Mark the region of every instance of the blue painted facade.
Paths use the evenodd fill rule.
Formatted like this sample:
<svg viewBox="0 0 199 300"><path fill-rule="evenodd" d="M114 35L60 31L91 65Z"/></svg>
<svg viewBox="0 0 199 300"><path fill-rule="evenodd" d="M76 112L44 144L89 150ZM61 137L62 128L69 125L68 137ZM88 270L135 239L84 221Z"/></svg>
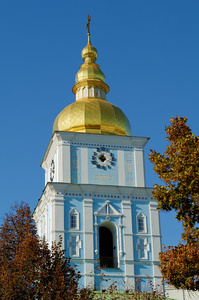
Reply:
<svg viewBox="0 0 199 300"><path fill-rule="evenodd" d="M101 142L104 138L99 135L89 135L65 133L55 133L53 140L48 149L46 157L44 156L46 176L48 178L51 160L56 161L55 172L55 181L46 183L46 187L36 208L34 214L38 229L39 235L50 243L62 236L63 244L67 258L71 256L71 264L75 265L82 276L80 282L80 287L89 286L98 289L106 289L112 282L117 281L117 288L121 290L135 288L146 290L149 275L152 285L160 284L161 278L158 268L158 254L161 250L161 238L159 220L159 214L156 209L157 203L151 194L152 189L146 188L143 176L143 147L146 142L146 138L127 137L123 138L117 137L108 137L111 144ZM109 231L112 239L112 262L111 267L106 261L102 264L100 252L102 248L102 236L100 239L100 228L104 228ZM101 154L105 155L109 163L100 165L99 159ZM105 276L102 280L100 275L102 272ZM82 137L85 137L85 143L82 142ZM93 140L98 141L95 145ZM61 139L61 143L56 142ZM137 283L142 286L137 287ZM106 244L104 248L106 252Z"/></svg>

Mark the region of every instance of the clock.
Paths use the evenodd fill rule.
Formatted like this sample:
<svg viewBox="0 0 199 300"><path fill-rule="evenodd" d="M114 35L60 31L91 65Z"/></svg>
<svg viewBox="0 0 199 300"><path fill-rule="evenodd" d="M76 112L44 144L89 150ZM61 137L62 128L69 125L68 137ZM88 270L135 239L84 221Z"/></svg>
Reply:
<svg viewBox="0 0 199 300"><path fill-rule="evenodd" d="M51 161L50 172L50 181L52 182L54 179L55 169L55 165L54 160Z"/></svg>
<svg viewBox="0 0 199 300"><path fill-rule="evenodd" d="M112 150L110 150L104 147L99 147L101 148L94 149L93 156L92 154L91 161L92 165L93 163L93 168L96 167L100 169L106 170L107 169L113 169L115 165L116 161L116 157L115 159L113 152L112 154Z"/></svg>

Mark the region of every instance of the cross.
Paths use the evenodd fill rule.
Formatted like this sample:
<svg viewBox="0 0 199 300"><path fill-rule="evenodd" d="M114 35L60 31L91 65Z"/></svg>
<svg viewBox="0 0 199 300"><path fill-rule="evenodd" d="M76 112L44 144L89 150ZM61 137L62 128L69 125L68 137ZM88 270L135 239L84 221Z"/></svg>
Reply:
<svg viewBox="0 0 199 300"><path fill-rule="evenodd" d="M87 18L87 23L86 27L88 30L89 35L90 33L90 24L91 16L89 14Z"/></svg>

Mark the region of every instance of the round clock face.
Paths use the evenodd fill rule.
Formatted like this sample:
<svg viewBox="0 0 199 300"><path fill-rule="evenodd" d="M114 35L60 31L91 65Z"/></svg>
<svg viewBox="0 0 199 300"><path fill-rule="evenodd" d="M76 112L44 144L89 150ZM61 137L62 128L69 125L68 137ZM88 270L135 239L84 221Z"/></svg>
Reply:
<svg viewBox="0 0 199 300"><path fill-rule="evenodd" d="M54 160L52 160L50 168L50 181L52 182L54 178L55 170L55 165Z"/></svg>
<svg viewBox="0 0 199 300"><path fill-rule="evenodd" d="M104 169L104 170L113 168L115 164L116 160L113 153L112 154L112 150L109 150L103 147L102 147L94 150L91 160L93 167L96 167L100 169Z"/></svg>

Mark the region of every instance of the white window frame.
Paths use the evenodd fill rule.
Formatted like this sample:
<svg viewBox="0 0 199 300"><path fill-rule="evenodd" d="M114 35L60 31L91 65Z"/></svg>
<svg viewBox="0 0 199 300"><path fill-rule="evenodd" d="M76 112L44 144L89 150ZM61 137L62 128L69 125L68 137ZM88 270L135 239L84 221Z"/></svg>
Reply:
<svg viewBox="0 0 199 300"><path fill-rule="evenodd" d="M136 217L137 228L137 232L140 233L145 233L143 234L147 233L146 218L146 216L141 212L139 212ZM143 221L143 223L144 229L142 230L139 229L139 219L142 219Z"/></svg>
<svg viewBox="0 0 199 300"><path fill-rule="evenodd" d="M69 226L70 230L79 230L79 212L74 208L72 208L69 213ZM71 226L71 220L73 216L76 216L76 226L74 227Z"/></svg>

